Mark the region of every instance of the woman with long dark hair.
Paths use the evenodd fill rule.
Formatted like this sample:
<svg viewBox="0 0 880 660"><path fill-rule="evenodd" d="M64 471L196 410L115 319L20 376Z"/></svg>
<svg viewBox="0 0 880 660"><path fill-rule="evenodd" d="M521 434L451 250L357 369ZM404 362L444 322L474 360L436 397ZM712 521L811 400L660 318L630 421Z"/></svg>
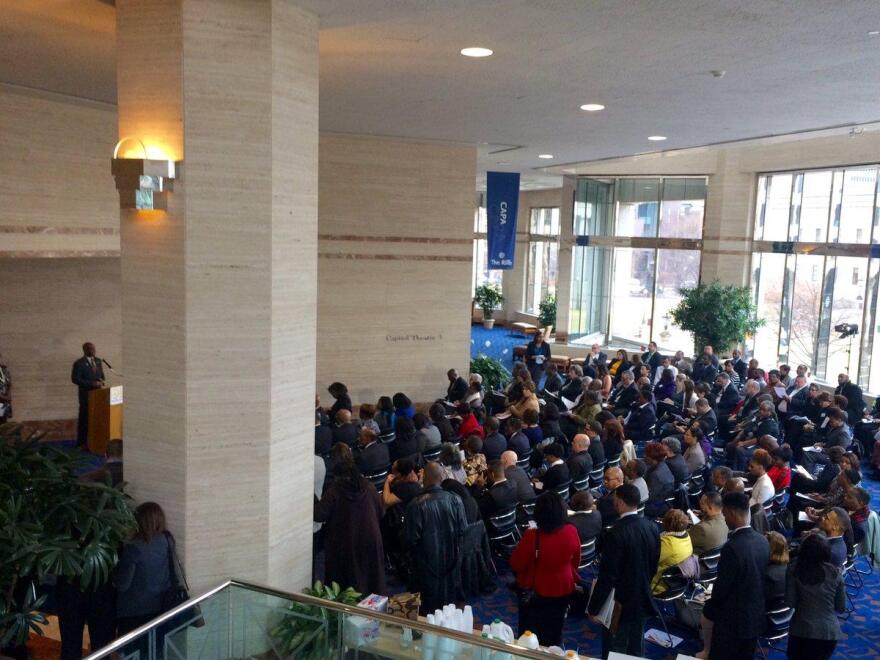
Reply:
<svg viewBox="0 0 880 660"><path fill-rule="evenodd" d="M335 469L335 478L315 507L314 521L324 523L326 556L325 563L325 582L337 581L343 589L351 587L364 594L385 594L384 552L380 528L383 509L382 499L374 486L362 476L353 463L344 462Z"/></svg>
<svg viewBox="0 0 880 660"><path fill-rule="evenodd" d="M135 516L138 528L132 540L124 546L114 576L117 587L117 634L122 635L148 622L163 612L163 596L172 586L170 554L173 550L173 537L167 533L165 515L160 505L154 502L146 502L136 507Z"/></svg>
<svg viewBox="0 0 880 660"><path fill-rule="evenodd" d="M338 411L344 408L352 413L352 403L346 385L340 382L334 382L328 387L328 391L335 400L333 405L328 411L328 415L331 420L334 420Z"/></svg>
<svg viewBox="0 0 880 660"><path fill-rule="evenodd" d="M831 658L841 633L837 614L845 611L845 588L840 571L831 562L831 552L828 542L817 534L809 534L802 543L796 560L788 576L786 593L788 603L795 611L790 626L787 655L790 660L826 660Z"/></svg>
<svg viewBox="0 0 880 660"><path fill-rule="evenodd" d="M580 559L580 541L576 528L567 521L567 508L561 497L554 491L548 491L537 498L534 512L537 528L527 530L511 556L510 564L516 575L517 584L520 590L518 628L521 635L527 630L536 634L540 644L546 646L561 645L563 626L569 601L579 578L577 572Z"/></svg>

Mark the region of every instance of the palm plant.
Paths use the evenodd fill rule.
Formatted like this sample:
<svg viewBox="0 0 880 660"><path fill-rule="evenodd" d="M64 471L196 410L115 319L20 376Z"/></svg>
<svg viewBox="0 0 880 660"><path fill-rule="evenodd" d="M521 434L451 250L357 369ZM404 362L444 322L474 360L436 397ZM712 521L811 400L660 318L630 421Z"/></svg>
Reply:
<svg viewBox="0 0 880 660"><path fill-rule="evenodd" d="M117 550L136 528L131 499L123 492L123 484L113 488L109 483L83 482L76 478L77 458L47 443L40 443L40 433L25 434L20 424L0 425L0 648L23 644L31 631L41 633L40 624L46 622L39 610L44 598L37 597L35 587L49 574L64 577L84 591L92 590L106 583L117 560Z"/></svg>

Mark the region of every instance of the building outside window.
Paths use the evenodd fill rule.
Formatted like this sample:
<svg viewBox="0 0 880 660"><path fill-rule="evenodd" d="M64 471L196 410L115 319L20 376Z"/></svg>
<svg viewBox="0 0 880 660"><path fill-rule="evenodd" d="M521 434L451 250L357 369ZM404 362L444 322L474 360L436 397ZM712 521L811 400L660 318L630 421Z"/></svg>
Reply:
<svg viewBox="0 0 880 660"><path fill-rule="evenodd" d="M754 252L752 256L752 286L759 313L766 323L750 342L754 355L766 369L779 363L806 364L820 381L835 382L838 374L845 371L866 390L880 391L880 343L876 314L880 260L877 195L878 166L869 166L759 175L754 231Z"/></svg>
<svg viewBox="0 0 880 660"><path fill-rule="evenodd" d="M485 203L482 198L475 211L474 222L473 261L472 292L473 297L476 287L488 283L494 284L501 288L503 270L488 270L487 217Z"/></svg>
<svg viewBox="0 0 880 660"><path fill-rule="evenodd" d="M557 269L559 246L559 207L539 207L530 209L528 260L524 301L524 310L531 314L538 314L540 302L550 295L556 296Z"/></svg>
<svg viewBox="0 0 880 660"><path fill-rule="evenodd" d="M573 226L575 237L570 324L570 342L588 344L595 342L623 345L641 345L654 340L663 351L693 351L693 337L672 324L669 313L680 301L679 288L695 286L699 282L700 258L707 180L703 177L640 178L579 179L575 196Z"/></svg>

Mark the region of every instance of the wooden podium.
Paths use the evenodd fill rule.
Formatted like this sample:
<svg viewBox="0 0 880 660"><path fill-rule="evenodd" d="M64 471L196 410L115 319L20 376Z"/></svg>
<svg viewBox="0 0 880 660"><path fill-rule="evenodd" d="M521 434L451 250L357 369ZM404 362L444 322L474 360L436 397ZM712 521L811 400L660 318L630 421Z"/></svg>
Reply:
<svg viewBox="0 0 880 660"><path fill-rule="evenodd" d="M116 386L97 389L89 392L88 411L88 449L92 454L104 455L108 442L112 439L121 439L123 431L123 386Z"/></svg>

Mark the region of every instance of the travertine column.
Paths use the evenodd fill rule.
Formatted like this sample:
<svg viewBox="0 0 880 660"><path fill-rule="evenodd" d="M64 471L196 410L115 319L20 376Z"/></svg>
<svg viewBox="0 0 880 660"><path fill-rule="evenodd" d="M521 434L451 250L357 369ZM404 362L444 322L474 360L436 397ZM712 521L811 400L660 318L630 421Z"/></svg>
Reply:
<svg viewBox="0 0 880 660"><path fill-rule="evenodd" d="M311 566L313 407L315 370L318 101L317 18L283 0L118 0L119 137L139 137L154 157L157 150L182 163L167 212L122 212L123 347L126 363L126 477L136 498L161 502L181 546L194 590L235 575L294 590L309 581Z"/></svg>
<svg viewBox="0 0 880 660"><path fill-rule="evenodd" d="M557 290L556 294L557 304L556 329L556 342L561 343L567 343L569 332L573 257L574 244L573 215L574 194L577 182L577 177L565 175L560 193L560 226L559 247L557 271Z"/></svg>

